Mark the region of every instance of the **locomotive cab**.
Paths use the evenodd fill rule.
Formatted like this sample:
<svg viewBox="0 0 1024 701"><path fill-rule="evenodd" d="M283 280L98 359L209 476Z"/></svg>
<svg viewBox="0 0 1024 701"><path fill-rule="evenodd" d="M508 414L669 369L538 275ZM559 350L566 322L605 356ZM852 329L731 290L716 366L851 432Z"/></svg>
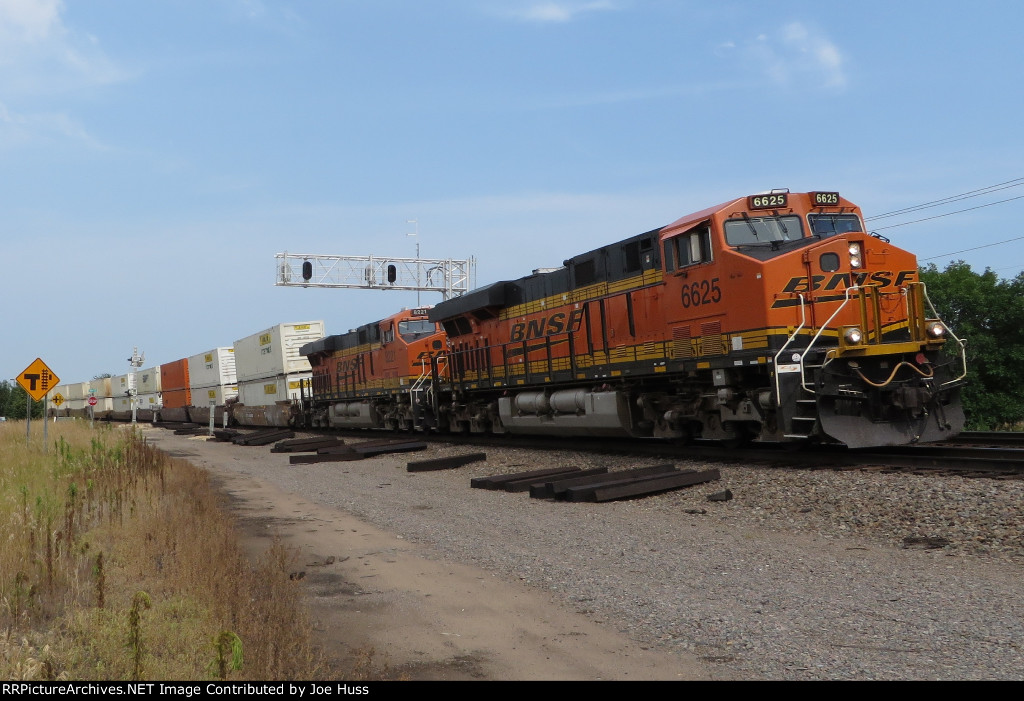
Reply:
<svg viewBox="0 0 1024 701"><path fill-rule="evenodd" d="M403 311L380 321L364 325L345 334L327 337L303 347L301 351L309 360L313 370L311 415L314 427L420 429L435 425L431 390L436 378L436 367L430 360L444 350L444 335L437 325L427 319L428 307Z"/></svg>
<svg viewBox="0 0 1024 701"><path fill-rule="evenodd" d="M957 434L964 424L958 396L965 369L962 344L952 336L957 347L953 359L941 351L949 332L934 313L917 273L916 258L883 238L865 233L860 210L835 193L774 191L730 203L665 227L666 286L678 291L679 307L668 315L675 337L694 336L699 321L699 343L678 352L705 361L711 376L696 384L705 397L691 417L700 435L731 439L838 442L852 447L936 440ZM669 256L689 240L691 257ZM699 249L695 244L700 229L708 230ZM695 261L693 251L710 251Z"/></svg>

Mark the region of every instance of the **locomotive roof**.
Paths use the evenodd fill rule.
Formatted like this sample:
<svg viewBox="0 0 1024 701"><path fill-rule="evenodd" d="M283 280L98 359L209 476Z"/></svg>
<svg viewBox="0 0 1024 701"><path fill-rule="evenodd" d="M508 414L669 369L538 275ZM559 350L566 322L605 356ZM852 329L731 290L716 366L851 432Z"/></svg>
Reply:
<svg viewBox="0 0 1024 701"><path fill-rule="evenodd" d="M582 284L580 272L573 269L582 264L590 264L595 279L614 280L636 273L627 271L627 266L622 264L625 249L631 247L638 249L644 245L656 261L659 255L657 239L662 229L658 228L597 248L564 261L563 266L554 270L534 273L515 280L496 282L455 298L441 302L428 312L428 319L435 322L443 321L485 309L516 305L528 299L535 299L568 292L576 285Z"/></svg>
<svg viewBox="0 0 1024 701"><path fill-rule="evenodd" d="M306 356L354 347L373 341L380 340L380 325L390 321L411 318L422 318L422 314L406 309L377 321L368 323L342 334L331 335L303 345L300 349L300 355Z"/></svg>
<svg viewBox="0 0 1024 701"><path fill-rule="evenodd" d="M686 215L663 227L661 230L667 233L675 230L688 228L692 225L709 218L716 213L724 209L735 206L737 203L741 202L746 198L736 198L691 214Z"/></svg>

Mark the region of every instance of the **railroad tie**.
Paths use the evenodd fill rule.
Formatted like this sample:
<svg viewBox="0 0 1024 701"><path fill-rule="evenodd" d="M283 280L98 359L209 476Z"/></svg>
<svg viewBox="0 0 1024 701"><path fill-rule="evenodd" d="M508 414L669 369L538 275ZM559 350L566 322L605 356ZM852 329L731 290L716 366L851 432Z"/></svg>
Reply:
<svg viewBox="0 0 1024 701"><path fill-rule="evenodd" d="M407 472L413 472L428 471L448 469L458 467L475 462L486 460L486 453L473 453L450 457L416 461L407 463Z"/></svg>

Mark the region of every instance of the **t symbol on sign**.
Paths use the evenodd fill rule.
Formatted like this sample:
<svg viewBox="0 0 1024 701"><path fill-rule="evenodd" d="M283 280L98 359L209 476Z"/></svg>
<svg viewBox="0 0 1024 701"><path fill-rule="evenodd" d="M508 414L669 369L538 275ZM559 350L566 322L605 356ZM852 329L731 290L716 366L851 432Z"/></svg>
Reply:
<svg viewBox="0 0 1024 701"><path fill-rule="evenodd" d="M35 391L36 387L36 381L40 379L40 375L35 373L24 373L23 378L29 382L31 391Z"/></svg>

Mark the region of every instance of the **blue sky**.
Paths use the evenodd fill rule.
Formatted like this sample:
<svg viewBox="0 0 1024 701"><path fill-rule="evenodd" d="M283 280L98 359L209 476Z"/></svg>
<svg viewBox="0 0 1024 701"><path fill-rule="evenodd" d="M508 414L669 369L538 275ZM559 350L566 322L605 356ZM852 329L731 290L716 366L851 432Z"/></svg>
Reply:
<svg viewBox="0 0 1024 701"><path fill-rule="evenodd" d="M39 356L67 383L126 371L133 346L145 352L148 367L224 345L281 322L323 319L334 334L416 304L416 293L274 287L274 253L405 256L477 258L477 284L516 277L720 202L767 189L837 190L874 216L1024 177L1023 3L920 1L789 2L654 0L149 0L0 0L0 246L5 266L0 377L11 378ZM951 258L1013 277L1024 265L1024 198L894 228L880 227L1023 196L1020 184L996 193L877 222L878 232L943 268Z"/></svg>

